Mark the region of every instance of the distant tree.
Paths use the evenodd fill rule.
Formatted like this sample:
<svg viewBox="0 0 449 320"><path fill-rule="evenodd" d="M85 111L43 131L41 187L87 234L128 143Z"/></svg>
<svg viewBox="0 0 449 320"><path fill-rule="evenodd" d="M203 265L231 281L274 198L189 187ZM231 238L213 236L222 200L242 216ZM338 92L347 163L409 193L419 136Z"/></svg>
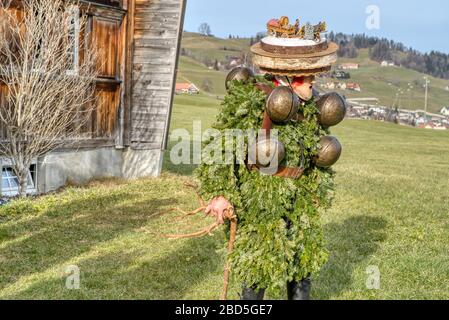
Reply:
<svg viewBox="0 0 449 320"><path fill-rule="evenodd" d="M206 23L203 23L199 26L198 31L199 33L205 36L210 36L212 35L210 26Z"/></svg>
<svg viewBox="0 0 449 320"><path fill-rule="evenodd" d="M381 41L376 44L372 49L370 54L370 58L373 60L378 61L388 60L388 61L392 60L392 56L390 47L388 43L386 42Z"/></svg>
<svg viewBox="0 0 449 320"><path fill-rule="evenodd" d="M358 56L358 52L356 48L352 42L342 42L339 47L339 49L337 53L339 57L350 58L355 58Z"/></svg>
<svg viewBox="0 0 449 320"><path fill-rule="evenodd" d="M205 91L209 93L211 93L213 89L213 85L211 80L209 78L205 78L202 83L201 88Z"/></svg>
<svg viewBox="0 0 449 320"><path fill-rule="evenodd" d="M206 66L209 67L213 67L214 65L214 60L213 60L210 58L206 57L202 57L200 61L201 62Z"/></svg>
<svg viewBox="0 0 449 320"><path fill-rule="evenodd" d="M338 55L341 57L350 58L356 56L358 49L367 49L372 60L380 62L384 60L392 61L396 65L401 66L438 77L442 78L449 79L449 55L440 52L432 51L429 53L423 54L411 48L407 47L403 44L383 38L368 36L364 34L349 35L331 32L327 35L329 40L335 42L339 45Z"/></svg>
<svg viewBox="0 0 449 320"><path fill-rule="evenodd" d="M256 42L258 42L263 38L266 36L266 32L259 32L257 33L255 38Z"/></svg>

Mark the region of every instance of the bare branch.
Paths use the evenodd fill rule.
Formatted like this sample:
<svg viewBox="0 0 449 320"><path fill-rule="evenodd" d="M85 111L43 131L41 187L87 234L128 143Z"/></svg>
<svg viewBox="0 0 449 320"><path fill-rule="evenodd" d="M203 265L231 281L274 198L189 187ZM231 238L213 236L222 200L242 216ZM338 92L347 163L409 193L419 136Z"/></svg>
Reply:
<svg viewBox="0 0 449 320"><path fill-rule="evenodd" d="M95 80L98 74L94 52L81 36L84 32L87 18L79 9L78 3L74 0L70 6L64 0L21 0L22 7L19 11L10 0L0 0L0 86L7 88L0 91L0 127L6 131L6 140L0 143L0 156L10 158L22 187L21 193L25 193L27 170L34 159L57 148L67 140L76 141L81 138L80 132L88 120L94 104ZM79 59L79 52L83 52L83 58Z"/></svg>

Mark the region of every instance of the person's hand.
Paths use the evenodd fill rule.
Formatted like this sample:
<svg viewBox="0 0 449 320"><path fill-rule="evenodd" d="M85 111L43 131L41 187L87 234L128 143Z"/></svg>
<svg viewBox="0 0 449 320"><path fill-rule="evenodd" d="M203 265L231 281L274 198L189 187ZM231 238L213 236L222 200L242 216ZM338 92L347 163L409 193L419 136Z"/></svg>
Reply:
<svg viewBox="0 0 449 320"><path fill-rule="evenodd" d="M232 207L231 203L228 200L222 196L218 196L218 197L213 198L210 202L205 211L206 215L212 215L216 217L218 222L221 224L225 223L224 222L224 214L226 210Z"/></svg>

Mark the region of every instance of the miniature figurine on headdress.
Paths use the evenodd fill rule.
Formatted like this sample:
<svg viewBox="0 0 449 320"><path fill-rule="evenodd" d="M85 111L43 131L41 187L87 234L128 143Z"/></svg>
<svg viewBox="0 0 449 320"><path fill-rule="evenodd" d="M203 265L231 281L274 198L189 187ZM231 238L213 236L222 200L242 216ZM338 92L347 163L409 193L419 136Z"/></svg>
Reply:
<svg viewBox="0 0 449 320"><path fill-rule="evenodd" d="M321 33L326 32L326 22L321 22L313 26L308 23L300 27L300 20L296 19L295 25L289 25L289 17L283 16L279 19L270 19L267 25L267 35L272 36L286 38L295 38L309 40L314 40L317 42L321 42Z"/></svg>

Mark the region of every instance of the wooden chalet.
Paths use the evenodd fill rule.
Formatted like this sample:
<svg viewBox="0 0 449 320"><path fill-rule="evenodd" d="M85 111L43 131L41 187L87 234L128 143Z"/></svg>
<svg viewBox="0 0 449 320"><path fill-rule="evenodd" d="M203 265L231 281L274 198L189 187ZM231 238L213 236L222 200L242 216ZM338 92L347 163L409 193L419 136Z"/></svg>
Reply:
<svg viewBox="0 0 449 320"><path fill-rule="evenodd" d="M88 14L88 22L85 35L75 35L89 37L91 43L99 50L100 74L96 82L97 105L86 130L90 136L74 148L63 148L38 159L29 172L32 179L30 190L34 192L46 192L60 187L68 181L84 181L92 178L111 176L129 178L158 175L161 169L163 152L166 148L179 50L186 0L79 0L80 9ZM14 194L12 171L8 159L1 159L3 195ZM3 85L0 89L0 98L5 89ZM10 9L20 11L20 5ZM71 1L67 0L67 4L74 5ZM75 51L75 55L83 53Z"/></svg>

